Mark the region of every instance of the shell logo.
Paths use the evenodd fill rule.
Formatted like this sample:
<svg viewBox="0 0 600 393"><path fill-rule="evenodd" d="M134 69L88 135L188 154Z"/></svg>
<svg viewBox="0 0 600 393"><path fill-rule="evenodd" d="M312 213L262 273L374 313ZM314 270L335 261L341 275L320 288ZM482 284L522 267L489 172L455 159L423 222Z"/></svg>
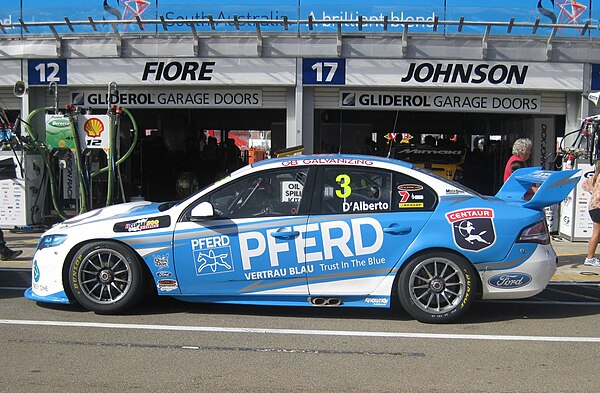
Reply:
<svg viewBox="0 0 600 393"><path fill-rule="evenodd" d="M103 123L100 119L96 118L89 118L85 123L83 128L86 133L88 137L99 137L104 130L105 128Z"/></svg>

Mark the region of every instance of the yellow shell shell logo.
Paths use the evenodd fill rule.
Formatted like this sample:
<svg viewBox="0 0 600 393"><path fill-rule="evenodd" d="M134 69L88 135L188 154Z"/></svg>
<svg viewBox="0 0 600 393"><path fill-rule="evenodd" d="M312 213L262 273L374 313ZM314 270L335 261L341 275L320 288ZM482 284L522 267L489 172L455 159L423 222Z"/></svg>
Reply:
<svg viewBox="0 0 600 393"><path fill-rule="evenodd" d="M105 128L103 123L100 119L96 118L90 118L85 122L84 126L84 130L89 137L97 137L101 135Z"/></svg>

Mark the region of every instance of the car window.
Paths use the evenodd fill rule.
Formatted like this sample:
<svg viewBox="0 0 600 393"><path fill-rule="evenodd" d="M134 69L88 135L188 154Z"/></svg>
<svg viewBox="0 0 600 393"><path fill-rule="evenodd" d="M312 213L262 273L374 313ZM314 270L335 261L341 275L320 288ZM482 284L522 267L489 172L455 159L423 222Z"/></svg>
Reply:
<svg viewBox="0 0 600 393"><path fill-rule="evenodd" d="M216 190L209 195L207 200L213 205L216 216L226 218L241 218L274 216L297 215L300 204L307 173L307 168L302 169L289 169L274 171L265 171L236 180Z"/></svg>
<svg viewBox="0 0 600 393"><path fill-rule="evenodd" d="M393 194L392 211L413 211L434 210L437 203L437 195L433 189L423 182L405 174L399 173L395 173L393 179Z"/></svg>
<svg viewBox="0 0 600 393"><path fill-rule="evenodd" d="M324 169L322 187L320 194L322 199L320 205L320 214L348 214L370 212L385 212L391 210L391 185L392 177L390 172L376 169L347 167L333 167Z"/></svg>
<svg viewBox="0 0 600 393"><path fill-rule="evenodd" d="M455 181L449 179L438 174L431 170L417 167L412 168L418 172L422 172L427 174L427 175L435 178L438 180L447 184L449 188L453 189L457 189L465 193L474 195L485 199L485 196L471 189L466 186Z"/></svg>

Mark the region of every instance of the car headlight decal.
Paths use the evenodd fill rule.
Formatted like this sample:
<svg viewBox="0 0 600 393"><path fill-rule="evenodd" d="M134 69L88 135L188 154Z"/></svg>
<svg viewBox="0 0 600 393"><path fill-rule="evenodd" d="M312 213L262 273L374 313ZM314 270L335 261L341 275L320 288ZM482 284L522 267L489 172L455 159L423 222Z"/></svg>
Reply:
<svg viewBox="0 0 600 393"><path fill-rule="evenodd" d="M57 246L61 244L67 239L67 235L57 234L53 235L49 235L41 237L37 247L37 250L41 250L45 248L48 248Z"/></svg>

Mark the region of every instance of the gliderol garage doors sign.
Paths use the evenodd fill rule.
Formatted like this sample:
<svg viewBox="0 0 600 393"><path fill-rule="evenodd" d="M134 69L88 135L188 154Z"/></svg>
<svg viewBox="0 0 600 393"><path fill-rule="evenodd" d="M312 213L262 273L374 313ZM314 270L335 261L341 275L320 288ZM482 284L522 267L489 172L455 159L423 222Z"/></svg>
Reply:
<svg viewBox="0 0 600 393"><path fill-rule="evenodd" d="M533 94L520 94L516 95L500 94L468 93L436 92L391 92L343 91L340 94L340 107L347 109L356 109L375 108L381 110L409 110L432 111L447 111L460 110L464 112L504 112L537 113L541 112L541 96Z"/></svg>
<svg viewBox="0 0 600 393"><path fill-rule="evenodd" d="M540 113L542 109L542 91L562 92L583 90L583 64L506 62L425 60L355 59L346 59L344 63L339 64L335 71L339 76L334 83L350 88L339 92L339 107L346 109L357 109L443 111L534 113ZM387 87L388 91L372 87ZM311 64L311 59L303 62ZM328 61L321 64L334 64ZM349 89L356 87L361 89Z"/></svg>
<svg viewBox="0 0 600 393"><path fill-rule="evenodd" d="M118 92L109 94L104 90L71 91L71 102L79 106L97 108L109 105L118 105L130 108L147 108L170 107L176 106L181 107L262 107L262 90L258 89L250 90L230 90L188 89L184 88L170 89L159 89L120 88Z"/></svg>

